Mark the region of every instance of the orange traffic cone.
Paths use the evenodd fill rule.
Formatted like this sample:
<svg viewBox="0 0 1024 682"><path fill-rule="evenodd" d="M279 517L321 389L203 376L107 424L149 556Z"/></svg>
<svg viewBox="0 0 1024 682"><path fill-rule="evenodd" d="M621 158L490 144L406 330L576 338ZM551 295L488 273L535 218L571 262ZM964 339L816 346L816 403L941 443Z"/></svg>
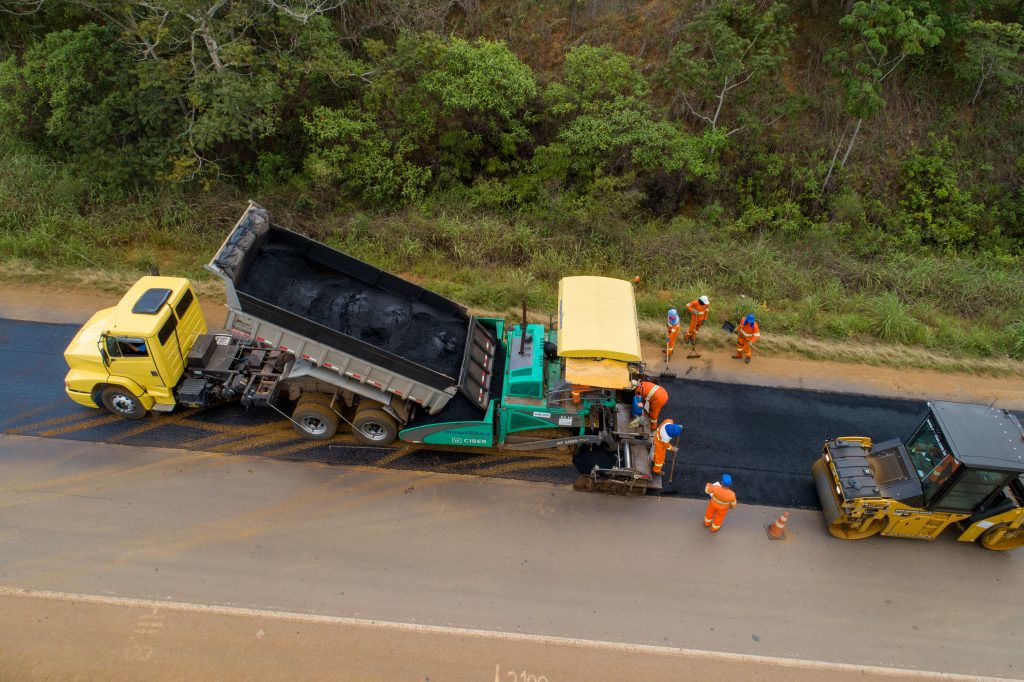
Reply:
<svg viewBox="0 0 1024 682"><path fill-rule="evenodd" d="M769 539L774 540L784 539L785 536L784 527L789 515L788 512L784 512L779 518L772 523L766 526L766 531Z"/></svg>

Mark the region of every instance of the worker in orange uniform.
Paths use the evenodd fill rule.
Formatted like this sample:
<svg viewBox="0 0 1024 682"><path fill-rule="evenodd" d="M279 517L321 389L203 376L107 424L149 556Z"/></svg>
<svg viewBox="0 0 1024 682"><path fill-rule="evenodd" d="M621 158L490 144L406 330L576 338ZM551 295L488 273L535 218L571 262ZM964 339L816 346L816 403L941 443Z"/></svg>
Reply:
<svg viewBox="0 0 1024 682"><path fill-rule="evenodd" d="M711 532L718 532L728 511L736 506L736 494L731 490L732 478L730 474L726 473L721 476L721 481L713 483L706 483L705 491L711 497L706 510L704 520L704 526L710 528Z"/></svg>
<svg viewBox="0 0 1024 682"><path fill-rule="evenodd" d="M667 391L665 388L651 381L634 381L633 383L636 395L640 396L643 401L643 410L648 414L650 426L652 431L658 426L658 417L661 410L667 402L669 398ZM642 421L642 417L638 417L631 422L631 426L638 426Z"/></svg>
<svg viewBox="0 0 1024 682"><path fill-rule="evenodd" d="M696 335L700 328L707 319L710 307L709 303L709 299L705 294L687 304L687 309L691 315L688 331L684 336L684 342L695 343Z"/></svg>
<svg viewBox="0 0 1024 682"><path fill-rule="evenodd" d="M678 447L671 445L672 440L676 438L681 434L682 428L680 425L676 424L670 419L666 419L661 424L655 433L653 459L651 469L652 475L657 475L662 473L666 457L668 451L677 452Z"/></svg>
<svg viewBox="0 0 1024 682"><path fill-rule="evenodd" d="M666 362L670 360L673 352L675 343L681 329L680 319L676 309L674 308L668 310L667 323L667 332L665 353L666 355Z"/></svg>
<svg viewBox="0 0 1024 682"><path fill-rule="evenodd" d="M759 326L753 314L748 314L743 319L740 324L736 329L738 337L737 341L736 352L732 357L737 359L744 358L744 363L750 363L752 356L752 345L757 342L760 336Z"/></svg>

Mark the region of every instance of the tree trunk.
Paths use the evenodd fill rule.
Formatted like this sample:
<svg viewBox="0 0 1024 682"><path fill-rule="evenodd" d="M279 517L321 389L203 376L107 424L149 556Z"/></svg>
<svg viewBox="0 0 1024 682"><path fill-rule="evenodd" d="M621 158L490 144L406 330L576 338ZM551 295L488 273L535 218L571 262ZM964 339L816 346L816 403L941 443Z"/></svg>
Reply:
<svg viewBox="0 0 1024 682"><path fill-rule="evenodd" d="M843 142L845 139L847 131L849 127L849 122L847 122L846 126L837 144L825 179L819 194L824 195L827 189L837 159Z"/></svg>
<svg viewBox="0 0 1024 682"><path fill-rule="evenodd" d="M204 23L198 31L206 46L215 70L219 72L223 71L224 66L219 57L219 46L210 33L208 26Z"/></svg>
<svg viewBox="0 0 1024 682"><path fill-rule="evenodd" d="M840 171L844 168L847 160L851 152L863 121L863 118L859 118L846 151L840 164Z"/></svg>

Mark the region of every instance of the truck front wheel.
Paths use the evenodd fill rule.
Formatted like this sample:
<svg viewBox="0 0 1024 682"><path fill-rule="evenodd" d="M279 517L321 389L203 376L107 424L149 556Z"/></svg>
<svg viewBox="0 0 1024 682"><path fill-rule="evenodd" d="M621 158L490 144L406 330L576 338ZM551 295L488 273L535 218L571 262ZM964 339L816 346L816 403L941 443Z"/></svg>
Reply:
<svg viewBox="0 0 1024 682"><path fill-rule="evenodd" d="M334 412L329 403L319 399L312 395L303 395L298 402L292 414L293 428L301 435L307 438L318 440L325 440L330 438L336 433L339 421L338 415Z"/></svg>
<svg viewBox="0 0 1024 682"><path fill-rule="evenodd" d="M115 415L125 418L134 420L143 419L146 415L147 411L142 405L138 398L124 388L114 386L110 386L101 393L101 402L108 411Z"/></svg>
<svg viewBox="0 0 1024 682"><path fill-rule="evenodd" d="M397 422L393 417L382 410L376 409L361 409L357 413L353 421L354 430L353 435L361 442L368 445L384 446L393 442L397 435L398 427Z"/></svg>

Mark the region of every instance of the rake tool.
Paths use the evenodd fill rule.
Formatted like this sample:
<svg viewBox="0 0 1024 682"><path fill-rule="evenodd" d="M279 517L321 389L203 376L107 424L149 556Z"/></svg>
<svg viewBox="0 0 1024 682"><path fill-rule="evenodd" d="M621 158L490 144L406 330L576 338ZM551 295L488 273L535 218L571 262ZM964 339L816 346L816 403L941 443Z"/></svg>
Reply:
<svg viewBox="0 0 1024 682"><path fill-rule="evenodd" d="M687 341L690 345L690 351L686 357L689 359L699 358L703 355L697 351L696 346L695 338L692 338Z"/></svg>

